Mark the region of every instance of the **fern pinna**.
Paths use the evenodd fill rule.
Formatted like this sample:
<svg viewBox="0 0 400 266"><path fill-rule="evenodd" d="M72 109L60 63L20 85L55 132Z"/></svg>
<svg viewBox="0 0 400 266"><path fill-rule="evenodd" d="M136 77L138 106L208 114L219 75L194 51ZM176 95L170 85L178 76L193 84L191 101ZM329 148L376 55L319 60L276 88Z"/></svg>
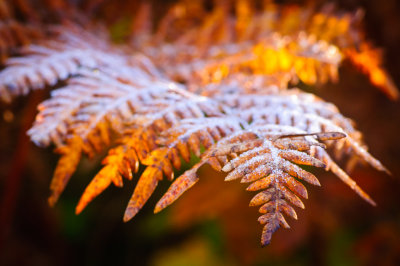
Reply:
<svg viewBox="0 0 400 266"><path fill-rule="evenodd" d="M318 179L303 166L319 167L332 172L370 204L376 204L334 161L345 153L350 156L349 164L359 161L365 161L378 170L387 171L384 166L369 153L352 121L341 115L336 106L293 86L300 83L315 85L337 80L339 65L346 60L353 64L369 77L371 81L392 99L399 97L397 89L382 67L380 55L365 38L361 26L361 12L349 13L337 11L333 5L301 7L294 6L280 6L268 1L253 6L250 2L238 0L230 2L216 1L211 9L198 0L189 5L177 2L156 25L152 26L151 8L146 3L139 7L130 33L123 44L112 43L105 28L81 13L80 9L64 0L49 6L47 12L58 15L54 17L55 24L41 19L41 14L33 11L30 1L5 2L1 15L0 33L6 37L1 44L1 56L4 67L0 74L0 97L5 103L34 89L52 88L51 97L39 105L36 120L28 133L32 141L40 146L56 146L55 151L61 155L51 181L49 203L54 206L80 162L81 156L91 157L100 152L109 149L102 168L86 188L76 208L76 213L80 213L93 199L112 184L122 188L125 179L140 178L125 211L124 222L132 219L153 193L159 182L165 178L172 181L170 188L155 206L155 212L159 212L178 198L198 181L197 171L203 164L209 164L217 171L227 172L226 181L237 180L247 184L247 191L257 191L249 206L261 206L259 222L264 225L261 241L262 245L268 244L273 233L281 226L288 228L287 216L297 219L294 207L305 208L302 199L308 199L305 183L320 186ZM182 160L189 162L193 156L200 161L177 178L173 174L182 167ZM14 13L30 14L31 20L18 18ZM139 165L146 166L138 177Z"/></svg>

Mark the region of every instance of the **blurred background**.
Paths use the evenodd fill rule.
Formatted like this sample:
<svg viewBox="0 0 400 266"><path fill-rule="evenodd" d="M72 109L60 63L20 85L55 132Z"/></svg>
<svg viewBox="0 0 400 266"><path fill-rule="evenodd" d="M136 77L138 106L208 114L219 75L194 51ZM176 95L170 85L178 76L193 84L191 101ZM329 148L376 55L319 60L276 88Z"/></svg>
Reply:
<svg viewBox="0 0 400 266"><path fill-rule="evenodd" d="M57 156L53 154L51 148L43 149L36 147L29 141L25 133L34 119L37 104L44 98L47 92L36 92L29 97L17 99L11 106L0 105L0 265L152 265L156 266L201 265L400 265L400 103L391 101L377 89L371 85L366 77L345 64L340 70L340 81L335 84L328 84L321 88L305 88L329 101L335 103L344 115L354 119L373 155L386 165L394 175L388 176L367 166L357 166L350 176L377 202L378 207L371 207L332 174L314 170L323 187L309 187L309 199L305 202L306 210L297 209L299 217L298 221L288 220L291 230L280 229L273 237L272 243L265 248L261 248L259 242L262 227L257 222L257 208L249 208L248 203L254 193L245 192L245 187L237 182L225 183L221 175L206 167L201 169L199 183L168 208L155 216L152 212L155 203L168 188L169 182L164 181L142 211L130 222L122 223L122 215L136 182L127 183L123 189L111 187L91 203L79 217L74 214L74 208L85 187L99 169L100 156L90 161L84 159L55 207L51 209L47 203L50 180L57 161ZM353 10L361 6L365 11L365 24L368 36L375 45L384 48L387 69L396 83L400 87L400 2L396 0L375 1L365 0L334 1L342 9ZM96 11L103 16L117 12L119 16L106 18L116 25L125 19L129 19L129 9L109 11L118 8L117 1L103 1ZM174 1L152 1L155 9L161 12ZM277 2L302 4L304 1L277 1Z"/></svg>

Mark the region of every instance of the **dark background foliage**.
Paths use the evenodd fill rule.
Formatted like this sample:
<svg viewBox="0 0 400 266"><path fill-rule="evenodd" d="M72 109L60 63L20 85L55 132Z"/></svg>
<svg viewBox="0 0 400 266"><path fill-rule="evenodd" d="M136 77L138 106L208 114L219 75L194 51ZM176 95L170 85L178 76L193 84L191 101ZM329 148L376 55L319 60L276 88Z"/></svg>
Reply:
<svg viewBox="0 0 400 266"><path fill-rule="evenodd" d="M129 223L122 223L123 211L134 187L134 181L122 189L111 188L97 199L79 216L75 216L74 208L85 186L95 174L99 167L99 159L84 160L54 209L47 205L48 187L57 158L50 149L41 149L30 143L25 133L34 118L37 104L45 97L47 92L35 92L30 97L20 98L10 106L0 106L0 223L0 265L400 265L400 104L389 100L368 82L367 78L345 64L340 71L340 81L336 84L329 84L319 89L306 88L337 105L343 114L354 119L362 132L372 154L382 161L393 173L392 178L367 166L357 166L351 175L378 203L377 207L369 206L332 174L321 171L316 172L323 186L310 188L310 198L305 203L307 209L299 211L299 220L290 222L292 229L279 231L274 236L271 244L262 250L258 244L261 227L256 223L257 211L247 206L251 195L239 183L224 183L222 176L207 168L202 169L201 181L175 204L159 214L153 216L152 209L157 199L167 188L169 182L164 182L143 210ZM400 16L400 2L395 0L376 1L360 0L335 1L341 8L351 10L361 7L366 11L365 22L368 36L378 46L384 48L387 68L398 86L400 82ZM109 11L119 7L118 1L107 1L94 11L115 25L125 17L129 18L129 9ZM159 13L172 2L153 1ZM114 14L120 12L118 16L107 16L107 12ZM137 4L133 0L132 9ZM291 1L299 4L303 1Z"/></svg>

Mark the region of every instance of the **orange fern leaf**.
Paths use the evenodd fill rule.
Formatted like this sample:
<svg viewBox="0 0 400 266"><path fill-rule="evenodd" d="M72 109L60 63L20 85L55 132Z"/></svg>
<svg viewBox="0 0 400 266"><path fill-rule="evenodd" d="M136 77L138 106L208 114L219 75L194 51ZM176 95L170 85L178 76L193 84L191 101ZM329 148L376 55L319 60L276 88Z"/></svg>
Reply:
<svg viewBox="0 0 400 266"><path fill-rule="evenodd" d="M356 51L355 49L347 49L346 53L350 61L369 77L371 83L380 88L389 98L394 99L398 99L399 93L394 83L384 68L382 68L382 56L381 52L368 43L363 43L360 48L360 51Z"/></svg>
<svg viewBox="0 0 400 266"><path fill-rule="evenodd" d="M76 169L80 160L81 156L81 149L82 145L80 137L74 137L69 139L66 145L57 149L56 152L62 155L59 160L50 185L51 194L48 200L50 205L54 205L57 201L72 175Z"/></svg>

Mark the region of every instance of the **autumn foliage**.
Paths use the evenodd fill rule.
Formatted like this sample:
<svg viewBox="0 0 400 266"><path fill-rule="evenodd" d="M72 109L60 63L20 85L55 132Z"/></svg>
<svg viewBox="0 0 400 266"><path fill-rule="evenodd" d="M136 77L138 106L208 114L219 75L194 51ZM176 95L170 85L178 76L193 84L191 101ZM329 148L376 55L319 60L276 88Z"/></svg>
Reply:
<svg viewBox="0 0 400 266"><path fill-rule="evenodd" d="M0 73L0 98L5 104L36 89L51 89L51 97L39 105L35 122L27 133L35 144L45 147L53 146L60 157L51 182L49 204L54 206L84 155L88 157L107 151L100 170L86 188L76 207L76 214L81 213L88 204L111 185L122 187L125 180L139 179L122 220L127 221L133 218L151 196L161 180L166 179L173 183L155 206L155 212L160 212L198 182L197 169L207 164L217 171L226 173L225 181L238 180L246 185L247 191L257 191L249 206L259 206L259 221L263 226L261 245L267 245L278 227L290 228L285 216L298 219L294 207L304 208L308 194L305 184L321 185L309 166L322 168L333 173L371 205L376 204L337 163L336 159L346 154L350 167L358 162L366 162L378 170L388 172L384 166L369 153L360 133L349 118L344 117L336 106L298 88L303 84L319 86L338 79L338 68L345 61L352 64L369 78L371 82L391 99L398 99L398 90L382 66L381 54L365 37L362 26L362 11L343 12L330 5L301 7L292 5L282 6L269 1L214 1L211 7L200 1L178 1L160 18L155 18L148 2L135 6L136 13L125 35L121 38L110 35L107 19L91 16L96 0L83 7L64 1L36 1L35 5L48 6L38 11L32 2L22 1L2 1L0 7L1 61L4 67ZM187 163L191 166L181 176L174 176Z"/></svg>

